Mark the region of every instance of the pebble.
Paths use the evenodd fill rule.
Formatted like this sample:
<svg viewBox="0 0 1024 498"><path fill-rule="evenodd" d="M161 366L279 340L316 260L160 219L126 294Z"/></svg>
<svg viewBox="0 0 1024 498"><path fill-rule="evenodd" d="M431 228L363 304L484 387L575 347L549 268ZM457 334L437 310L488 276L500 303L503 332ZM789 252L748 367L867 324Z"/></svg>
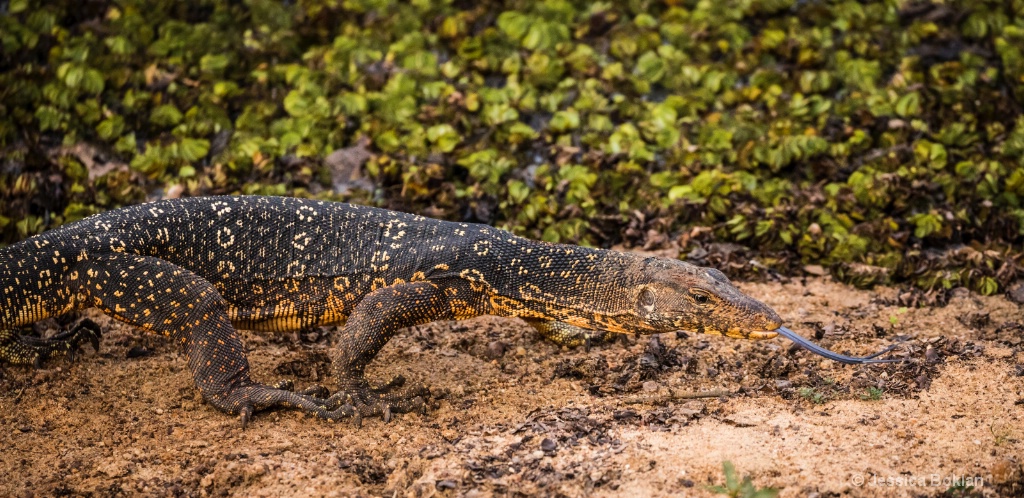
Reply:
<svg viewBox="0 0 1024 498"><path fill-rule="evenodd" d="M546 452L554 451L557 447L557 443L551 439L547 438L544 438L541 443L541 449Z"/></svg>
<svg viewBox="0 0 1024 498"><path fill-rule="evenodd" d="M1018 304L1024 304L1024 281L1019 282L1006 293L1010 300Z"/></svg>
<svg viewBox="0 0 1024 498"><path fill-rule="evenodd" d="M500 358L504 355L506 350L506 346L503 342L499 341L491 341L487 346L487 354L490 359L495 359Z"/></svg>
<svg viewBox="0 0 1024 498"><path fill-rule="evenodd" d="M643 390L649 392L653 392L659 390L659 385L657 382L648 380L644 382L642 386Z"/></svg>
<svg viewBox="0 0 1024 498"><path fill-rule="evenodd" d="M819 265L805 265L803 268L806 273L817 276L825 276L828 272L823 266Z"/></svg>

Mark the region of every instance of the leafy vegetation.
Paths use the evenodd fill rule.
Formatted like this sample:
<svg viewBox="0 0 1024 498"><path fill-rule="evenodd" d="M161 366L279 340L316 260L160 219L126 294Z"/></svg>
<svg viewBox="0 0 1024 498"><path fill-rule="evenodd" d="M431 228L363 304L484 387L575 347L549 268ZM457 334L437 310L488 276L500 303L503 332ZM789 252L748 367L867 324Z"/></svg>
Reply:
<svg viewBox="0 0 1024 498"><path fill-rule="evenodd" d="M884 390L873 386L867 388L865 393L861 395L861 399L865 401L876 401L882 399L884 394Z"/></svg>
<svg viewBox="0 0 1024 498"><path fill-rule="evenodd" d="M829 400L829 396L826 394L812 387L801 387L798 391L798 393L802 398L815 404L822 404Z"/></svg>
<svg viewBox="0 0 1024 498"><path fill-rule="evenodd" d="M907 282L928 289L963 285L990 295L1019 278L1024 232L1024 1L961 1L631 0L622 2L524 1L267 0L178 2L167 0L2 0L0 7L0 231L5 244L99 211L160 196L232 193L300 195L373 204L451 219L490 223L530 237L594 245L678 246L685 256L723 241L748 246L761 267L794 274L810 263L852 283ZM345 168L345 157L370 157L355 173Z"/></svg>
<svg viewBox="0 0 1024 498"><path fill-rule="evenodd" d="M708 490L718 494L726 495L732 498L774 498L778 496L778 490L771 488L758 488L753 484L750 476L745 476L740 480L733 464L729 461L723 461L723 471L725 479L725 485L708 486Z"/></svg>

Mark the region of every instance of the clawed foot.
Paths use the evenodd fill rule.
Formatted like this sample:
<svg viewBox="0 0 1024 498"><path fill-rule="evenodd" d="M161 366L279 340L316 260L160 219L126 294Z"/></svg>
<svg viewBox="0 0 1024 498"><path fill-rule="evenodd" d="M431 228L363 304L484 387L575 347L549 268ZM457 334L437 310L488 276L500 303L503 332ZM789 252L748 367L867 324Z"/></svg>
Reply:
<svg viewBox="0 0 1024 498"><path fill-rule="evenodd" d="M392 414L426 410L425 400L429 395L429 390L422 386L404 387L405 379L399 375L383 387L372 388L364 381L347 384L354 387L344 388L329 398L327 389L319 385L312 385L301 391L294 391L293 383L288 380L278 382L273 385L247 384L233 388L229 392L207 396L207 401L221 410L239 415L244 429L254 413L271 408L292 408L321 419L335 421L351 418L357 427L361 425L363 417L380 416L386 422L390 421Z"/></svg>
<svg viewBox="0 0 1024 498"><path fill-rule="evenodd" d="M406 413L416 411L425 412L426 404L425 400L429 395L429 389L421 385L416 385L403 388L406 379L401 376L397 376L382 387L373 388L363 379L341 383L344 387L328 399L326 407L330 409L335 408L352 417L355 424L360 427L364 417L380 416L385 423L389 422L395 413Z"/></svg>
<svg viewBox="0 0 1024 498"><path fill-rule="evenodd" d="M291 381L282 381L272 385L250 384L236 387L223 394L204 395L208 401L217 408L240 416L242 428L245 429L253 414L260 411L275 408L287 408L296 409L320 419L336 421L352 417L352 411L343 408L329 409L326 389L321 386L315 385L301 391L293 392Z"/></svg>
<svg viewBox="0 0 1024 498"><path fill-rule="evenodd" d="M101 334L101 327L90 319L83 319L71 328L45 339L28 336L11 335L5 343L0 346L5 360L15 364L31 364L36 368L41 368L45 361L60 355L65 355L71 362L75 361L84 344L89 343L98 353Z"/></svg>

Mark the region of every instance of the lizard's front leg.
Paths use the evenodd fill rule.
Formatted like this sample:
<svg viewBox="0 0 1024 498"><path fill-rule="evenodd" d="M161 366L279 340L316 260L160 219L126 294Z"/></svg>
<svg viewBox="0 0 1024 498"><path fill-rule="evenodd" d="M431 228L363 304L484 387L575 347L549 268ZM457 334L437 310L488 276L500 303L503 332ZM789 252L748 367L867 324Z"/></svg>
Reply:
<svg viewBox="0 0 1024 498"><path fill-rule="evenodd" d="M529 318L523 319L548 340L560 345L572 348L582 346L589 350L592 344L610 343L618 336L618 333L585 329L561 321Z"/></svg>
<svg viewBox="0 0 1024 498"><path fill-rule="evenodd" d="M252 380L245 350L226 313L226 303L210 282L186 269L154 257L112 252L90 255L75 265L72 281L78 284L74 290L83 294L86 301L118 320L168 336L182 344L196 385L206 400L217 409L241 416L243 427L254 412L277 407L293 408L322 419L337 420L353 415L351 410L328 410L316 391L295 393L289 390L287 385L265 385Z"/></svg>
<svg viewBox="0 0 1024 498"><path fill-rule="evenodd" d="M333 365L340 390L327 401L328 408L338 406L358 416L381 416L387 422L392 414L422 409L427 389L420 387L401 389L404 380L400 377L381 387L371 387L365 378L365 368L399 329L440 320L452 320L456 317L442 287L432 282L422 281L395 285L379 289L365 296L355 308L342 331L342 338L333 359Z"/></svg>

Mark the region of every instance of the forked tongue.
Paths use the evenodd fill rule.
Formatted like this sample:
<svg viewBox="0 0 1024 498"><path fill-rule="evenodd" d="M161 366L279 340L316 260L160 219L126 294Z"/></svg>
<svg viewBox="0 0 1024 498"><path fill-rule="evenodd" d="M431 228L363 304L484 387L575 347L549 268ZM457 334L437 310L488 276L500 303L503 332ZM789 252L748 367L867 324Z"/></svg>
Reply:
<svg viewBox="0 0 1024 498"><path fill-rule="evenodd" d="M787 338L803 348L828 359L846 364L860 364L889 363L906 361L906 358L893 358L881 359L877 357L894 349L898 346L894 345L888 347L883 350L871 355L863 357L852 357L833 352L819 345L814 343L793 331L785 327L780 327L774 331Z"/></svg>

